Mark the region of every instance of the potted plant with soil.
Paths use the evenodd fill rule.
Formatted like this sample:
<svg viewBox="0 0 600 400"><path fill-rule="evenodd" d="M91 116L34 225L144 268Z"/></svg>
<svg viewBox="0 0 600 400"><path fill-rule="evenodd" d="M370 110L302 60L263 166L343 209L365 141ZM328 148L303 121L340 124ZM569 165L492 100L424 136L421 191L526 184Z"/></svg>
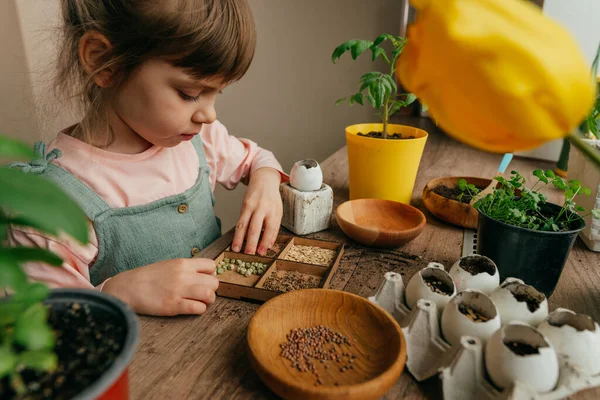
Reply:
<svg viewBox="0 0 600 400"><path fill-rule="evenodd" d="M353 125L346 128L346 138L348 150L350 190L350 199L367 198L378 198L410 203L416 176L427 137L427 132L417 128L389 123L390 117L400 109L409 105L417 99L412 93L399 93L394 74L395 64L403 49L406 42L405 38L388 34L382 34L373 41L363 40L350 40L337 47L332 54L334 64L344 53L349 52L354 60L369 49L373 60L381 59L388 65L389 73L375 71L367 72L361 76L358 92L350 96L338 100L336 104L345 103L363 105L368 102L379 114L383 123L369 123ZM391 42L392 48L390 57L381 44Z"/></svg>
<svg viewBox="0 0 600 400"><path fill-rule="evenodd" d="M555 288L578 233L585 228L584 216L577 214L586 210L574 201L577 196L590 194L590 190L576 180L566 181L552 171L535 170L533 174L538 181L531 187L527 187L525 177L513 170L509 179L498 177L494 178L501 184L490 194L477 200L474 205L479 214L477 253L493 260L497 265L501 278L514 277L527 282L549 297ZM562 205L548 203L546 196L538 191L547 185L551 185L563 192L565 200ZM459 185L465 194L477 198L478 190L462 181ZM589 213L600 217L600 210L594 209Z"/></svg>
<svg viewBox="0 0 600 400"><path fill-rule="evenodd" d="M568 165L570 177L579 181L584 185L591 188L591 196L582 200L581 204L587 208L600 208L600 169L589 161L584 152L586 149L576 148L571 149L567 141L562 150L567 154L559 160L559 168L562 164L566 170L567 162ZM600 159L600 89L600 78L597 78L598 67L600 55L600 48L599 46L592 68L592 77L596 79L597 87L596 101L593 108L580 128L580 132L586 132L582 141L588 144L591 149L596 153L596 157ZM587 227L581 231L580 236L585 244L593 251L600 252L600 218L590 214L585 219Z"/></svg>
<svg viewBox="0 0 600 400"><path fill-rule="evenodd" d="M95 290L71 289L50 290L44 284L29 282L20 265L33 261L60 267L62 259L45 249L13 247L6 247L9 226L29 227L55 235L67 234L83 243L87 242L88 227L87 218L76 203L51 182L37 175L0 165L0 273L0 292L9 294L0 300L0 398L34 399L41 398L64 399L128 399L127 368L134 354L138 339L138 327L136 315L119 300ZM17 141L0 136L0 157L14 158L33 157L36 163L30 164L31 170L42 167L48 162L44 146L36 145L37 154L32 153L28 147Z"/></svg>

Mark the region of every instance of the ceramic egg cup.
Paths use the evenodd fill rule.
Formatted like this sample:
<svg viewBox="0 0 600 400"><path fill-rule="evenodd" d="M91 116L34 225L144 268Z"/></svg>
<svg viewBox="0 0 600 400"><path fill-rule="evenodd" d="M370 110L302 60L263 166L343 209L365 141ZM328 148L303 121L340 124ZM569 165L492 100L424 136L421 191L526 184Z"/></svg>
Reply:
<svg viewBox="0 0 600 400"><path fill-rule="evenodd" d="M401 275L393 272L386 272L384 281L375 295L368 299L391 313L401 327L407 344L407 368L417 381L423 381L439 374L444 400L453 400L485 399L494 400L508 399L515 400L552 400L564 398L584 389L600 386L600 374L592 376L588 371L584 371L571 364L566 356L558 354L559 366L559 380L553 390L545 393L537 393L529 384L519 381L501 391L492 384L487 376L484 360L485 347L482 340L473 336L462 336L459 343L452 346L444 340L441 333L438 309L434 301L423 299L418 300L413 310L408 309L405 298L405 290ZM558 313L573 312L560 308L549 314L548 319L555 317ZM434 268L439 268L440 264L432 263ZM596 333L600 334L600 330L596 328ZM512 281L508 279L503 285Z"/></svg>

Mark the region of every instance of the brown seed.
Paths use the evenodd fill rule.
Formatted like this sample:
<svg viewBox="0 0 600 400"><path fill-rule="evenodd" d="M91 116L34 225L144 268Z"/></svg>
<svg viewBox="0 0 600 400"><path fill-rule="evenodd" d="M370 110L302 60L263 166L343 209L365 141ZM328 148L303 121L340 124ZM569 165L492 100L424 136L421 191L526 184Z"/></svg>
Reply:
<svg viewBox="0 0 600 400"><path fill-rule="evenodd" d="M318 277L303 274L297 271L285 271L276 269L266 280L263 286L266 289L281 292L287 292L300 289L314 288L319 286L320 281Z"/></svg>
<svg viewBox="0 0 600 400"><path fill-rule="evenodd" d="M286 336L287 341L281 345L281 356L289 360L292 367L297 369L302 372L310 371L318 381L322 382L320 377L314 360L319 360L327 370L326 360L333 360L339 363L344 356L348 358L352 356L348 351L340 346L344 345L348 345L349 341L347 337L322 325L318 325L310 328L299 328L291 330ZM351 367L347 365L341 367L339 371L344 372Z"/></svg>

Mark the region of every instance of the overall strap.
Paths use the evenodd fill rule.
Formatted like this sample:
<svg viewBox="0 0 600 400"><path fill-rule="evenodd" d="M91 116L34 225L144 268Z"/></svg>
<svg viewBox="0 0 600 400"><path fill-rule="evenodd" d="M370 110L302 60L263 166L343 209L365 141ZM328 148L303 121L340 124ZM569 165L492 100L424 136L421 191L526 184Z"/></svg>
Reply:
<svg viewBox="0 0 600 400"><path fill-rule="evenodd" d="M50 163L44 174L46 176L57 184L78 203L89 219L94 220L97 216L110 209L110 206L94 191L70 173L60 167Z"/></svg>
<svg viewBox="0 0 600 400"><path fill-rule="evenodd" d="M199 134L192 139L192 141L198 157L200 170L199 174L199 179L202 179L202 170L207 174L204 177L208 183L208 175L210 171L204 150L202 141ZM211 189L209 184L207 189L210 193L211 201L214 208L214 206L216 201L214 193ZM220 230L221 223L219 219L217 218Z"/></svg>
<svg viewBox="0 0 600 400"><path fill-rule="evenodd" d="M208 167L208 163L205 154L202 141L200 137L200 135L196 135L192 140L192 142L196 151L198 157L200 168L203 168Z"/></svg>
<svg viewBox="0 0 600 400"><path fill-rule="evenodd" d="M51 162L62 155L62 152L56 148L47 153L45 142L37 142L34 146L34 151L37 157L28 163L19 162L10 164L9 166L19 168L26 173L39 174L51 180L55 183L74 200L76 201L90 219L94 220L96 216L111 208L102 198L86 185L67 171Z"/></svg>

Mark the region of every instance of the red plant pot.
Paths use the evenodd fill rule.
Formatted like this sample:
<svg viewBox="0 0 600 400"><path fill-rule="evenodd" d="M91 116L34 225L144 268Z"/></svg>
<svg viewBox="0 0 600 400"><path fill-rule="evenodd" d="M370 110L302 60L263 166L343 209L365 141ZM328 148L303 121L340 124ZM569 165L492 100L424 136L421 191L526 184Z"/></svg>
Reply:
<svg viewBox="0 0 600 400"><path fill-rule="evenodd" d="M92 313L97 312L104 315L109 314L116 317L119 322L125 326L125 335L123 348L110 367L92 384L79 393L74 399L79 400L90 400L94 399L103 400L129 400L129 388L128 369L136 350L139 339L139 329L137 316L126 304L111 296L96 290L80 289L56 289L51 291L50 296L45 302L53 307L63 307L71 303L76 302L82 305L88 305Z"/></svg>

